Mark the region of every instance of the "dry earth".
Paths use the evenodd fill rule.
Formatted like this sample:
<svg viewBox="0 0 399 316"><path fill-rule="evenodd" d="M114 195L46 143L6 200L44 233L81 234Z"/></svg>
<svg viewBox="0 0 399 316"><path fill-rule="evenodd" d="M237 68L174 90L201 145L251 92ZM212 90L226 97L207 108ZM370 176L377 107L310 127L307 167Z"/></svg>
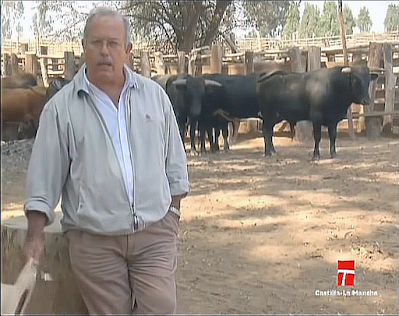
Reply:
<svg viewBox="0 0 399 316"><path fill-rule="evenodd" d="M321 145L322 159L316 163L310 160L313 143L301 144L284 137L275 137L275 145L278 155L272 158L263 157L263 138L248 138L240 134L230 153L188 157L191 186L191 193L183 202L179 249L178 291L179 303L178 312L186 314L201 313L256 314L297 313L320 314L398 314L398 270L399 247L398 186L399 176L398 159L399 141L395 138L383 138L373 141L358 136L354 141L341 135L337 141L337 158L328 160L328 142L324 136ZM2 146L2 220L21 214L26 173L32 141L19 141ZM355 260L355 290L377 292L376 296L318 296L315 291L337 290L337 260ZM345 290L352 294L350 287Z"/></svg>

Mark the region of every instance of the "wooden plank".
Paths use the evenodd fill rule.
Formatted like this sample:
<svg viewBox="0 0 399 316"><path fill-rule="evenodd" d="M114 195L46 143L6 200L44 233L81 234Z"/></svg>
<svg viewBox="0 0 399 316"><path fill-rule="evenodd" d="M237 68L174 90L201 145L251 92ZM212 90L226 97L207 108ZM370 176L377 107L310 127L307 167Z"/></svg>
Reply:
<svg viewBox="0 0 399 316"><path fill-rule="evenodd" d="M184 51L179 51L178 54L178 73L181 74L185 73L186 71L186 59L185 55L186 55Z"/></svg>
<svg viewBox="0 0 399 316"><path fill-rule="evenodd" d="M221 45L212 45L211 49L210 68L210 72L214 74L223 72L222 71L222 63L223 51Z"/></svg>
<svg viewBox="0 0 399 316"><path fill-rule="evenodd" d="M382 52L382 44L380 43L371 42L369 45L369 52L368 67L373 68L380 67L381 58ZM366 136L370 139L374 139L379 137L381 132L380 123L380 119L373 116L369 117L365 116L367 117L366 122ZM374 109L375 89L376 91L377 81L371 81L369 88L369 93L371 101L369 106L364 107L365 114L372 112Z"/></svg>
<svg viewBox="0 0 399 316"><path fill-rule="evenodd" d="M5 53L1 55L3 56L2 70L2 74L3 76L7 76L11 75L11 59L9 54Z"/></svg>
<svg viewBox="0 0 399 316"><path fill-rule="evenodd" d="M154 52L155 60L155 67L157 75L164 75L165 73L166 68L163 55L162 52L156 52L155 54Z"/></svg>
<svg viewBox="0 0 399 316"><path fill-rule="evenodd" d="M67 79L72 80L75 74L75 57L73 52L64 51L64 56L65 64L64 69L64 77Z"/></svg>
<svg viewBox="0 0 399 316"><path fill-rule="evenodd" d="M147 51L141 51L140 54L140 59L141 75L145 76L146 77L151 77L151 69L149 56L149 52Z"/></svg>
<svg viewBox="0 0 399 316"><path fill-rule="evenodd" d="M388 43L384 43L383 46L384 65L385 73L385 111L388 112L395 110L394 109L395 85L396 79L393 73L393 58L392 45ZM386 130L391 131L393 123L393 117L388 115L383 117L383 128Z"/></svg>
<svg viewBox="0 0 399 316"><path fill-rule="evenodd" d="M353 113L353 117L357 118L360 117L376 117L391 116L392 118L398 116L399 116L399 110L395 111L376 111L365 113Z"/></svg>
<svg viewBox="0 0 399 316"><path fill-rule="evenodd" d="M245 52L244 63L244 69L245 73L244 74L246 75L254 72L254 55L253 51L247 51Z"/></svg>

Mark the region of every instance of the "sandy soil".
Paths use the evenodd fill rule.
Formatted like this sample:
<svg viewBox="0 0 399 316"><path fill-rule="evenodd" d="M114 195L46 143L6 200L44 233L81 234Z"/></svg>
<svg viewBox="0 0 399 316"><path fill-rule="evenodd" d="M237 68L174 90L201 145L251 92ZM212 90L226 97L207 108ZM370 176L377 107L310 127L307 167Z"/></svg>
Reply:
<svg viewBox="0 0 399 316"><path fill-rule="evenodd" d="M275 137L275 145L278 155L271 158L263 158L263 138L248 138L240 134L230 153L188 157L192 193L183 201L179 250L178 289L178 312L186 314L198 313L259 314L291 313L398 314L398 271L399 245L398 188L399 176L398 159L399 141L395 138L382 138L372 142L359 136L354 140L341 136L337 140L337 159L328 159L328 141L323 137L321 148L322 160L315 162L310 161L313 143L301 144L284 137ZM15 145L2 147L2 219L21 214L27 165L30 153L31 141L22 141ZM320 292L343 289L337 287L337 260L355 260L355 291L373 291L373 296L356 295L351 288L344 288L351 296L316 295Z"/></svg>

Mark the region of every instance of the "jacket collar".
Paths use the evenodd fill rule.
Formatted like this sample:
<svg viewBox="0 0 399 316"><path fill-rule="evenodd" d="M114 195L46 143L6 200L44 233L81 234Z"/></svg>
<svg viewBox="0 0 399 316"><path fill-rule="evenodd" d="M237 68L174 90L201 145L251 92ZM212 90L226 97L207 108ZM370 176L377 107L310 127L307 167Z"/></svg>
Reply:
<svg viewBox="0 0 399 316"><path fill-rule="evenodd" d="M87 80L85 79L86 75L85 73L86 69L87 68L86 63L84 63L74 77L73 80L74 85L76 93L80 94L79 93L80 91L84 91L85 93L89 94L89 88ZM137 74L135 74L125 63L124 67L124 71L126 75L126 77L128 88L138 88L137 79Z"/></svg>

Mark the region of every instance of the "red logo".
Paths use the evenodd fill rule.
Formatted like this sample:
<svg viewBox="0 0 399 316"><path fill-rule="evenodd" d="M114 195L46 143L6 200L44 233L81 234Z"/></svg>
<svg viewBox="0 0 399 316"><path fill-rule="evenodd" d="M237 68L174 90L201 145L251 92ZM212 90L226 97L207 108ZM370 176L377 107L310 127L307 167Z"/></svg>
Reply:
<svg viewBox="0 0 399 316"><path fill-rule="evenodd" d="M347 261L338 261L338 287L354 287L355 266L355 261L353 260L349 260Z"/></svg>

